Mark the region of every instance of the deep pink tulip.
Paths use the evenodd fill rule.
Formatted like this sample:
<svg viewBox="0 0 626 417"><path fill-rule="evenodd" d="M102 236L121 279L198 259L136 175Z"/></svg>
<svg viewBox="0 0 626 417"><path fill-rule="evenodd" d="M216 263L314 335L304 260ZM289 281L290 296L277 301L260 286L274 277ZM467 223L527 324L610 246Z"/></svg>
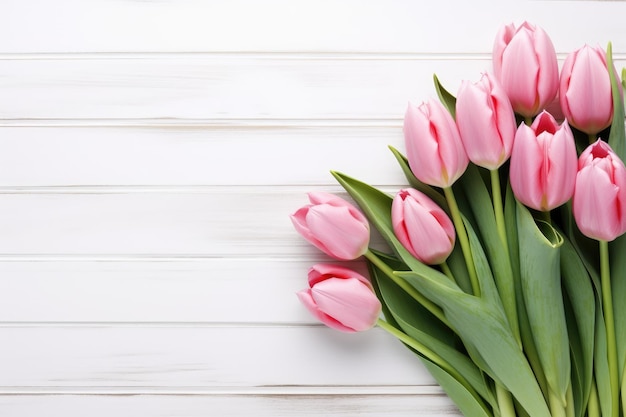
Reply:
<svg viewBox="0 0 626 417"><path fill-rule="evenodd" d="M309 242L327 254L338 259L349 260L356 259L365 253L368 248L370 233L369 225L364 215L350 203L332 194L320 192L308 193L311 204L303 207L296 211L291 217L292 222L297 231Z"/></svg>
<svg viewBox="0 0 626 417"><path fill-rule="evenodd" d="M611 241L626 232L626 168L620 159L606 142L599 140L584 150L578 161L578 171L573 201L573 212L577 225L583 234L596 240Z"/></svg>
<svg viewBox="0 0 626 417"><path fill-rule="evenodd" d="M602 48L586 45L567 56L563 66L560 82L560 103L564 114L571 125L588 134L595 134L603 130L611 124L613 115L613 103L611 86L605 52Z"/></svg>
<svg viewBox="0 0 626 417"><path fill-rule="evenodd" d="M510 170L510 180L512 189L518 200L527 206L540 211L548 211L565 203L572 197L577 169L577 156L573 134L566 121L560 127L550 114L545 111L538 115L531 126L521 124L516 133L511 157Z"/></svg>
<svg viewBox="0 0 626 417"><path fill-rule="evenodd" d="M510 100L514 111L526 117L531 117L537 114L553 101L557 93L559 82L557 58L554 47L550 39L543 29L525 22L517 28L512 24L504 26L497 34L493 50L493 58L494 74L501 82Z"/></svg>
<svg viewBox="0 0 626 417"><path fill-rule="evenodd" d="M510 156L516 129L516 122L513 110L505 91L497 80L488 74L484 74L478 83L463 82L458 92L456 104L456 120L464 147L470 160L477 165L492 170L499 168Z"/></svg>
<svg viewBox="0 0 626 417"><path fill-rule="evenodd" d="M444 188L450 186L463 174L469 162L462 143L455 121L439 101L430 101L417 106L409 104L404 119L404 133L408 159L411 169L416 177L425 184Z"/></svg>
<svg viewBox="0 0 626 417"><path fill-rule="evenodd" d="M417 190L409 188L399 191L393 200L391 213L393 228L396 236L405 248L416 258L425 264L440 264L446 259L454 248L455 236L455 231L453 223L445 212L427 196Z"/></svg>
<svg viewBox="0 0 626 417"><path fill-rule="evenodd" d="M381 310L381 303L377 298L368 279L349 269L329 264L317 264L310 269L308 276L310 288L297 293L299 299L310 312L319 320L326 325L334 329L346 332L355 332L367 330L375 325Z"/></svg>

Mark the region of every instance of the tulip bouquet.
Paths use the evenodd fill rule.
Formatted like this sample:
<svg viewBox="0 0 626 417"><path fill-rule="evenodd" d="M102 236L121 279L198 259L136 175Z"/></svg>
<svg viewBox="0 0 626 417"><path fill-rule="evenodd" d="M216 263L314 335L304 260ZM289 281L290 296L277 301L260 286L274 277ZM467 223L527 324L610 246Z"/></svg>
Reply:
<svg viewBox="0 0 626 417"><path fill-rule="evenodd" d="M328 193L309 193L310 203L291 215L295 228L305 239L332 257L342 260L366 259L370 277L330 263L314 265L309 272L309 288L297 294L306 308L325 325L346 332L364 331L376 325L390 333L411 349L467 417L517 416L612 417L626 416L626 236L626 169L622 160L626 157L623 88L613 64L610 43L607 49L585 46L566 57L560 72L553 44L542 29L526 23L502 27L493 47L493 74L485 73L477 83L463 82L455 98L434 77L439 100L408 106L404 120L406 155L391 148L410 185L393 196L337 171L332 173L360 208L339 197ZM370 226L374 226L387 243L386 250L370 248Z"/></svg>

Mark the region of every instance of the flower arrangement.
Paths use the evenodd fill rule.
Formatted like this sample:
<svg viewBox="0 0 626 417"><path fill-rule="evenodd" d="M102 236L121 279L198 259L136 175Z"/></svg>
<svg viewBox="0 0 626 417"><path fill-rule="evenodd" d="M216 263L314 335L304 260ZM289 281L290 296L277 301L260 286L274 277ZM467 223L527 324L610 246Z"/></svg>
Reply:
<svg viewBox="0 0 626 417"><path fill-rule="evenodd" d="M413 351L466 416L479 417L511 416L616 417L626 415L626 169L622 161L626 156L623 91L613 63L610 42L606 52L599 47L584 46L568 56L560 72L553 43L543 30L528 23L506 25L498 32L493 49L493 74L484 73L478 82L463 82L455 98L434 77L439 100L408 106L404 119L406 154L391 148L410 185L392 196L340 172L332 173L360 208L330 193L310 193L310 204L298 209L291 217L296 230L313 245L338 260L367 259L370 277L333 264L318 264L309 269L309 287L297 295L312 315L331 328L347 332L363 331L377 325L400 340ZM370 249L370 226L374 226L389 246L387 251ZM556 102L563 115L545 111Z"/></svg>

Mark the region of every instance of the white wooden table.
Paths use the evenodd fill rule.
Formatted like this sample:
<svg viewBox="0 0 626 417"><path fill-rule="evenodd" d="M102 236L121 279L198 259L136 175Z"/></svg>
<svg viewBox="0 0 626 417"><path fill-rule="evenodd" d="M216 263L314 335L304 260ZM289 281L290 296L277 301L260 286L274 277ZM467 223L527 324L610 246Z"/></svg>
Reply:
<svg viewBox="0 0 626 417"><path fill-rule="evenodd" d="M401 126L406 103L434 97L433 72L455 93L461 79L477 79L482 70L490 69L490 51L496 31L503 24L526 19L547 29L561 57L585 43L606 45L612 39L618 67L626 65L626 4L621 2L577 1L526 1L511 3L377 1L261 1L1 0L0 15L0 416L427 416L458 415L456 409L412 355L380 330L354 335L339 334L314 322L293 294L305 286L308 266L327 258L309 246L293 231L287 216L304 203L307 190L341 191L327 171L334 168L392 191L405 183L386 145L403 148Z"/></svg>

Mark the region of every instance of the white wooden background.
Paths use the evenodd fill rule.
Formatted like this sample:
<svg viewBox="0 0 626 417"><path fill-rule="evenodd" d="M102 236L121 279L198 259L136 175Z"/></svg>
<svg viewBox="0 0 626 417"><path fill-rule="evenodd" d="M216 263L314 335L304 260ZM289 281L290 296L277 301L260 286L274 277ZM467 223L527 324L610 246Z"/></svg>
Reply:
<svg viewBox="0 0 626 417"><path fill-rule="evenodd" d="M293 294L305 286L308 266L325 258L294 233L287 216L305 202L307 190L341 191L327 171L340 170L392 191L405 183L386 145L402 146L401 124L406 103L435 96L430 77L435 73L454 92L462 79L478 79L480 71L490 68L490 49L499 26L527 19L547 29L561 57L585 43L606 45L612 39L619 68L626 64L626 3L594 1L449 2L290 0L245 1L158 0L1 0L0 13L0 416L427 416L458 415L456 409L411 354L380 330L354 335L339 334L314 322Z"/></svg>

